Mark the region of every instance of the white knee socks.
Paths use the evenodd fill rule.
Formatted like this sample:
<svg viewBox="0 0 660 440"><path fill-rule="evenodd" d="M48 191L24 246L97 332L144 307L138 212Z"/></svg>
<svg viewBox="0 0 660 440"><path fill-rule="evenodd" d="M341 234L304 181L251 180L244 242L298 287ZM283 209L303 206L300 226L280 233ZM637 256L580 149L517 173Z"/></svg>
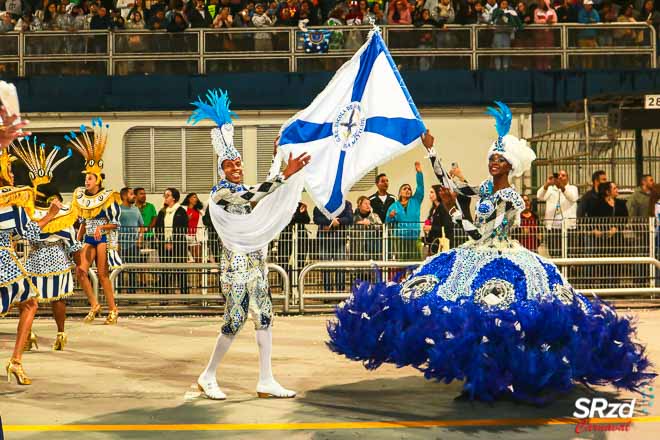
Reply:
<svg viewBox="0 0 660 440"><path fill-rule="evenodd" d="M201 379L213 379L215 382L217 368L224 355L226 354L235 337L234 335L221 334L217 338L216 344L208 364L205 370L200 376Z"/></svg>
<svg viewBox="0 0 660 440"><path fill-rule="evenodd" d="M272 346L272 329L270 326L269 328L256 331L256 339L259 351L259 367L260 365L259 380L260 383L266 383L274 381L271 364Z"/></svg>

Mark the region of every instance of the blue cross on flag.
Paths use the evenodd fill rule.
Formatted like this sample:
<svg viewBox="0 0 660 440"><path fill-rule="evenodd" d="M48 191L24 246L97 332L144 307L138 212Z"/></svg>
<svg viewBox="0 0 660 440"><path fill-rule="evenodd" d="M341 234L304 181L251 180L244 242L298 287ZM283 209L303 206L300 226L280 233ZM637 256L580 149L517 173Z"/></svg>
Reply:
<svg viewBox="0 0 660 440"><path fill-rule="evenodd" d="M295 157L304 151L311 155L311 162L303 171L307 190L320 210L330 218L337 216L344 208L345 196L354 184L371 170L412 148L426 129L398 70L379 32L373 30L368 40L351 59L340 68L326 87L307 108L301 111L283 125L281 130L278 153L287 158L291 152Z"/></svg>

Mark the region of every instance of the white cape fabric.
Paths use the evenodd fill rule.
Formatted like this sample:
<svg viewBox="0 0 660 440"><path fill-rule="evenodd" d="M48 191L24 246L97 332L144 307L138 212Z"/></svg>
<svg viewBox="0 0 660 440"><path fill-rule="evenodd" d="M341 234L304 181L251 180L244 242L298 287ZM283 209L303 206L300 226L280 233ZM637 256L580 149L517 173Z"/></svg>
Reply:
<svg viewBox="0 0 660 440"><path fill-rule="evenodd" d="M301 173L297 173L270 194L259 201L251 213L247 214L236 214L227 212L220 206L211 202L208 207L213 224L224 246L234 252L247 253L263 250L265 252L269 243L289 224L296 210L301 197L304 182Z"/></svg>
<svg viewBox="0 0 660 440"><path fill-rule="evenodd" d="M280 133L279 150L286 159L291 152L295 158L304 151L311 155L311 162L302 172L305 179L305 187L319 209L328 217L334 217L343 210L345 196L350 190L367 172L412 148L425 131L425 127L408 91L379 33L375 31L351 59L340 68L326 87L307 108L301 111L283 125Z"/></svg>

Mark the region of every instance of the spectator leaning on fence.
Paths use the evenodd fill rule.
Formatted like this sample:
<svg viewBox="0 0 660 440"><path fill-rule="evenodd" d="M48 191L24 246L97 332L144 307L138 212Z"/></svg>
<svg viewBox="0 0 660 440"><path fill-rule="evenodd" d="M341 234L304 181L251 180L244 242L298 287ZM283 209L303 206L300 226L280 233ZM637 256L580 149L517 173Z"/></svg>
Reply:
<svg viewBox="0 0 660 440"><path fill-rule="evenodd" d="M592 175L592 188L583 195L578 202L577 213L577 218L590 217L594 217L594 205L599 201L598 188L601 183L607 182L607 175L605 171L601 170L597 170Z"/></svg>
<svg viewBox="0 0 660 440"><path fill-rule="evenodd" d="M336 217L331 219L327 217L316 207L313 212L314 223L318 226L317 238L320 259L327 261L343 260L347 258L346 251L346 228L352 224L353 220L353 214L351 202L346 201L343 211ZM323 271L323 278L324 290L329 291L333 290L338 291L344 291L346 287L345 281L345 273L343 269L339 269L332 271ZM334 283L331 279L333 272L335 276Z"/></svg>
<svg viewBox="0 0 660 440"><path fill-rule="evenodd" d="M189 193L184 199L181 206L186 209L186 214L188 218L188 223L186 239L187 243L187 247L190 254L195 262L201 262L201 244L204 240L204 229L202 220L204 207L202 203L199 199L196 193Z"/></svg>
<svg viewBox="0 0 660 440"><path fill-rule="evenodd" d="M376 177L377 192L371 195L369 198L372 209L377 216L381 219L381 223L385 223L388 209L392 204L396 202L396 198L388 192L389 184L389 180L386 174L380 172Z"/></svg>
<svg viewBox="0 0 660 440"><path fill-rule="evenodd" d="M353 259L360 260L378 260L382 259L382 223L379 216L373 212L369 198L365 196L360 196L357 201L357 206L353 214L353 233L351 241L351 253ZM364 273L362 278L367 279L368 274Z"/></svg>
<svg viewBox="0 0 660 440"><path fill-rule="evenodd" d="M188 225L188 217L185 209L179 204L180 196L180 192L175 188L167 188L163 194L164 204L157 217L154 229L158 242L158 246L160 262L165 263L187 263L186 240L186 236ZM183 271L177 270L173 272L169 270L161 277L160 288L180 287L182 293L188 293L187 278L187 274Z"/></svg>
<svg viewBox="0 0 660 440"><path fill-rule="evenodd" d="M499 8L497 1L498 0L485 0L486 2L484 5L484 14L483 12L484 17L489 24L492 20L492 15L495 10Z"/></svg>
<svg viewBox="0 0 660 440"><path fill-rule="evenodd" d="M599 14L593 7L593 0L584 0L583 4L583 8L578 11L578 22L582 24L595 24L601 22ZM580 30L578 34L578 46L582 48L594 48L598 46L596 38L598 33L597 29L587 29L583 30ZM591 56L584 56L582 60L582 67L586 69L591 69L593 66L593 60Z"/></svg>
<svg viewBox="0 0 660 440"><path fill-rule="evenodd" d="M121 215L120 218L120 229L119 233L120 253L122 260L126 263L141 263L141 255L140 250L142 246L143 229L144 223L140 211L134 206L136 198L132 188L125 187L121 189L120 194L122 202L120 206ZM129 270L127 276L122 276L121 290L133 293L137 284L137 274L133 271Z"/></svg>
<svg viewBox="0 0 660 440"><path fill-rule="evenodd" d="M143 220L143 224L146 229L144 236L144 240L152 240L154 236L153 231L157 217L157 212L154 205L146 201L146 193L145 189L141 187L136 187L134 191L136 197L135 206L139 210Z"/></svg>
<svg viewBox="0 0 660 440"><path fill-rule="evenodd" d="M272 27L273 23L270 17L267 15L263 4L259 3L255 5L255 12L252 18L252 22L255 27L259 28ZM255 44L255 50L258 51L268 52L272 51L272 34L269 32L257 32L254 34Z"/></svg>
<svg viewBox="0 0 660 440"><path fill-rule="evenodd" d="M650 174L646 174L641 177L639 186L627 200L627 209L630 217L647 217L649 208L649 203L652 190L655 183L653 178Z"/></svg>
<svg viewBox="0 0 660 440"><path fill-rule="evenodd" d="M511 42L517 29L522 29L523 24L516 12L509 8L509 4L507 0L501 0L499 8L492 11L491 18L491 22L495 27L492 47L499 49L507 49L511 47ZM495 65L495 69L500 70L508 70L510 63L510 56L494 56Z"/></svg>
<svg viewBox="0 0 660 440"><path fill-rule="evenodd" d="M392 224L391 233L393 240L395 254L397 259L403 261L416 261L420 258L420 253L417 247L421 229L420 224L420 210L425 190L422 170L420 162L415 162L416 178L416 187L414 195L410 184L404 184L400 187L398 200L390 206L386 215L386 223Z"/></svg>
<svg viewBox="0 0 660 440"><path fill-rule="evenodd" d="M544 185L537 190L537 199L541 201L545 202L545 214L544 218L548 250L551 257L559 257L561 252L561 231L563 226L571 230L576 229L577 205L579 195L577 187L569 184L569 178L568 173L564 170L560 170L558 173L548 176Z"/></svg>
<svg viewBox="0 0 660 440"><path fill-rule="evenodd" d="M424 224L423 229L425 236L425 245L427 248L427 256L435 255L439 250L440 239L444 237L449 240L451 249L456 246L454 239L454 227L452 219L447 210L441 202L440 195L441 185L433 185L429 192L429 197L432 204L427 218Z"/></svg>
<svg viewBox="0 0 660 440"><path fill-rule="evenodd" d="M598 185L598 198L594 205L593 212L595 217L606 218L617 217L621 218L628 217L628 212L626 204L624 200L618 198L619 194L618 187L614 182L607 181Z"/></svg>
<svg viewBox="0 0 660 440"><path fill-rule="evenodd" d="M191 28L210 28L213 22L213 19L204 1L205 0L195 0L193 8L193 2L188 2L187 13L187 19L190 24Z"/></svg>
<svg viewBox="0 0 660 440"><path fill-rule="evenodd" d="M563 0L560 5L556 9L556 11L559 23L577 23L578 10L575 4L575 0Z"/></svg>
<svg viewBox="0 0 660 440"><path fill-rule="evenodd" d="M407 0L392 0L389 6L388 20L388 24L393 25L408 25L412 24L411 6L408 4Z"/></svg>
<svg viewBox="0 0 660 440"><path fill-rule="evenodd" d="M525 209L521 212L520 219L520 227L516 233L517 234L517 238L521 245L533 252L537 252L540 243L539 234L539 221L538 217L531 208L531 202L528 195L523 195L522 198L525 204Z"/></svg>

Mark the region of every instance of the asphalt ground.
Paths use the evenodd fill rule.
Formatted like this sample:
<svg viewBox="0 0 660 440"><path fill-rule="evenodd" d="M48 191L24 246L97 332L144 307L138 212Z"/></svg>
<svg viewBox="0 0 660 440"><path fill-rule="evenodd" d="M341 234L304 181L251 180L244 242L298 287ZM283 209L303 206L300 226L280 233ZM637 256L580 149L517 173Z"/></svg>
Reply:
<svg viewBox="0 0 660 440"><path fill-rule="evenodd" d="M258 357L253 328L248 324L237 338L219 369L218 380L229 399L222 402L207 400L197 393L194 381L206 363L221 324L221 317L120 318L118 326L105 326L100 319L88 326L79 319L67 320L68 344L64 352L53 352L51 348L56 332L54 321L42 317L32 326L39 337L39 349L25 354L23 364L34 385L26 387L0 380L0 413L6 439L250 439L259 438L294 439L357 438L380 439L565 439L582 438L605 439L660 439L660 412L652 399L642 403L639 395L599 386L593 391L581 386L547 406L538 407L506 401L491 404L458 400L461 383L444 384L425 380L417 370L386 365L373 372L328 350L325 344L328 315L279 317L275 320L273 363L275 376L284 386L298 391L298 398L286 400L258 399L255 390L258 373ZM635 415L626 432L576 432L576 420L571 418L577 398L603 397L614 403L636 398ZM660 310L629 310L638 320L638 338L647 345L651 359L660 364ZM0 355L4 363L10 356L17 319L0 319ZM597 420L596 422L623 423L627 420Z"/></svg>

